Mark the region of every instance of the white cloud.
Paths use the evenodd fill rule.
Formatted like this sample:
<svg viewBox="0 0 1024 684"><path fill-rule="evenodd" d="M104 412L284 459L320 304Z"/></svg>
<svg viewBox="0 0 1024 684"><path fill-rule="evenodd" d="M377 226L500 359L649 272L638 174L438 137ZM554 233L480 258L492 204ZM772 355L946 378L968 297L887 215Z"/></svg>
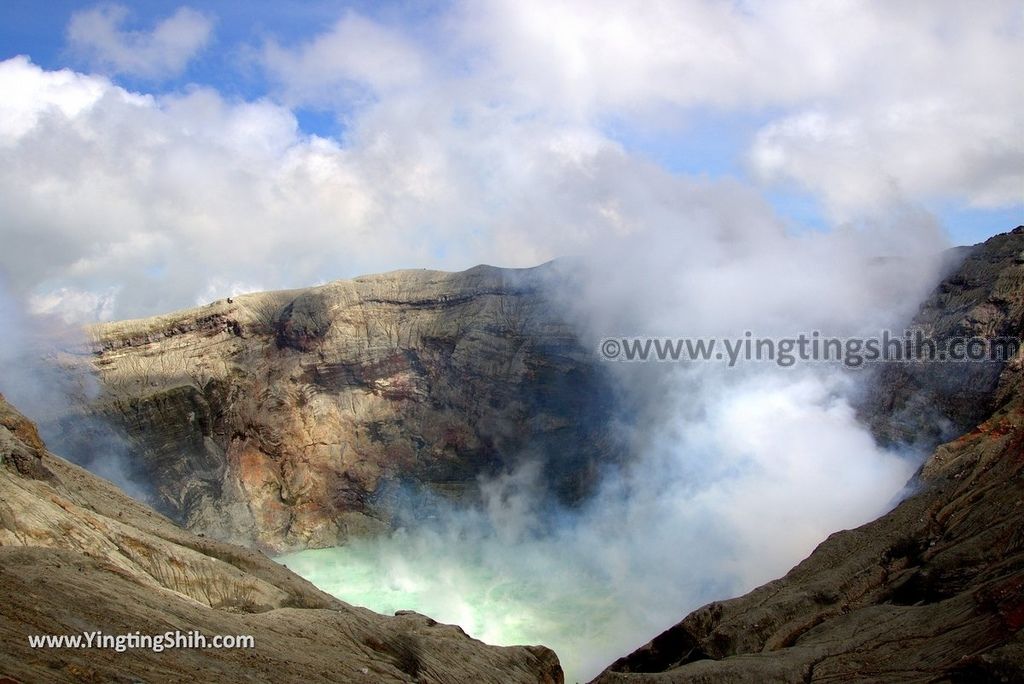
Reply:
<svg viewBox="0 0 1024 684"><path fill-rule="evenodd" d="M752 183L704 181L669 175L616 143L602 125L610 118L641 129L676 122L694 110L746 112L765 121L749 149L750 168L761 183L796 182L816 192L837 219L877 217L934 196L991 207L1013 202L1020 185L1021 94L1003 65L1020 51L1014 6L996 2L968 11L956 3L889 4L776 2L714 3L693 0L632 6L615 3L478 3L458 5L412 30L347 13L324 33L292 46L266 42L261 58L278 89L273 100L233 101L206 87L168 95L133 94L101 77L39 69L21 57L0 64L4 100L0 105L0 196L9 256L0 259L16 290L40 294L65 288L102 293L121 285L113 315L138 315L186 305L228 283L294 286L389 268L419 265L459 269L482 261L522 267L624 238L729 245L776 241L782 229ZM347 123L342 141L303 135L288 105L334 106ZM876 249L897 238L892 228ZM108 8L88 16L116 18Z"/></svg>
<svg viewBox="0 0 1024 684"><path fill-rule="evenodd" d="M401 33L349 11L328 31L293 49L287 49L272 39L263 46L262 61L272 79L282 85L286 99L321 105L343 105L367 96L366 89L376 94L385 93L400 87L417 84L424 75L425 68L423 56Z"/></svg>
<svg viewBox="0 0 1024 684"><path fill-rule="evenodd" d="M5 85L4 106L0 108L0 141L13 141L25 134L37 124L39 117L51 113L58 113L67 118L72 118L95 103L103 94L107 85L104 79L79 75L69 70L43 72L32 66L26 57L16 57L0 64L0 77Z"/></svg>
<svg viewBox="0 0 1024 684"><path fill-rule="evenodd" d="M234 297L242 294L266 291L268 289L258 284L246 282L228 282L220 278L214 278L208 282L206 288L196 299L194 303L197 307L221 298Z"/></svg>
<svg viewBox="0 0 1024 684"><path fill-rule="evenodd" d="M103 294L63 287L45 293L32 295L29 299L28 311L34 315L49 316L58 316L65 324L73 324L85 321L106 321L112 319L117 288L112 288Z"/></svg>
<svg viewBox="0 0 1024 684"><path fill-rule="evenodd" d="M986 112L987 103L941 101L891 104L877 107L868 112L807 111L792 115L766 126L758 134L749 156L755 172L768 181L795 181L823 197L835 218L847 219L869 210L880 212L907 198L957 197L976 207L991 208L1024 204L1024 122L1017 117Z"/></svg>
<svg viewBox="0 0 1024 684"><path fill-rule="evenodd" d="M694 112L739 112L764 121L746 154L753 177L766 184L794 183L818 195L836 222L868 214L880 215L900 203L940 197L987 209L1024 203L1024 92L1006 65L1024 62L1024 9L1011 0L972 5L953 1L894 3L772 1L725 3L703 0L631 2L564 0L542 2L493 1L461 4L414 36L349 13L330 30L292 50L269 42L262 60L287 101L348 109L354 104L386 110L393 126L429 127L442 118L481 114L507 121L525 118L591 129L610 119L641 128L674 127Z"/></svg>
<svg viewBox="0 0 1024 684"><path fill-rule="evenodd" d="M1019 41L1024 11L1011 0L994 0L982 6L968 6L951 0L899 3L832 2L811 4L800 0L751 1L724 3L701 0L630 2L563 0L542 3L493 0L462 5L454 25L463 45L473 47L497 77L516 94L561 108L589 112L613 109L634 113L657 105L739 108L801 106L814 102L855 102L905 99L912 102L939 91L954 94L996 90L1013 84L997 67L1002 59L1022 54Z"/></svg>
<svg viewBox="0 0 1024 684"><path fill-rule="evenodd" d="M116 316L139 315L191 304L217 283L258 282L268 287L299 286L326 279L419 264L464 268L484 260L526 266L566 251L557 231L507 224L511 217L493 216L494 203L521 191L543 202L530 177L508 182L507 169L544 168L547 175L580 174L577 160L565 159L559 141L573 136L545 127L496 131L476 127L463 139L425 118L421 123L435 130L405 129L385 107L353 130L353 143L344 148L334 141L301 135L291 111L266 101L228 102L212 90L198 89L182 95L147 97L132 94L104 79L65 72L50 73L20 58L0 64L0 88L12 95L0 103L0 126L0 194L6 247L0 261L14 291L39 295L68 288L101 292L122 285L115 306ZM511 233L499 250L491 238L506 225ZM497 177L479 178L482 164L498 164ZM48 91L49 106L39 97Z"/></svg>
<svg viewBox="0 0 1024 684"><path fill-rule="evenodd" d="M1018 206L1024 198L1024 92L1010 65L1024 62L1024 8L1017 2L808 3L801 0L780 0L725 3L696 0L633 3L566 0L542 3L497 0L463 5L457 24L463 41L487 67L486 80L501 87L507 100L588 122L612 116L640 125L671 125L692 111L736 111L767 119L748 155L755 176L766 182L795 182L821 196L834 219L843 220L889 208L892 202L941 196L981 207Z"/></svg>
<svg viewBox="0 0 1024 684"><path fill-rule="evenodd" d="M736 182L714 182L676 177L631 155L592 126L524 115L518 108L493 107L464 98L438 102L429 91L387 98L366 107L353 121L344 143L301 134L290 110L267 101L230 102L208 88L158 97L134 95L99 77L42 70L21 58L0 64L0 88L12 95L0 104L0 120L21 122L0 128L0 203L7 247L0 259L15 291L40 295L66 288L104 293L118 286L114 317L141 315L188 305L231 283L259 283L267 288L290 287L367 272L420 265L460 269L482 262L525 267L565 254L600 253L605 243L618 245L616 258L635 244L647 245L635 258L678 261L758 245L782 255L787 249L781 225L754 189ZM894 233L872 245L871 250L887 250Z"/></svg>
<svg viewBox="0 0 1024 684"><path fill-rule="evenodd" d="M160 21L149 31L130 31L122 28L131 13L126 6L114 4L105 4L73 14L67 29L67 36L71 50L98 68L116 73L155 79L174 76L181 73L187 65L208 43L212 35L213 22L209 17L188 7L180 7L170 16Z"/></svg>

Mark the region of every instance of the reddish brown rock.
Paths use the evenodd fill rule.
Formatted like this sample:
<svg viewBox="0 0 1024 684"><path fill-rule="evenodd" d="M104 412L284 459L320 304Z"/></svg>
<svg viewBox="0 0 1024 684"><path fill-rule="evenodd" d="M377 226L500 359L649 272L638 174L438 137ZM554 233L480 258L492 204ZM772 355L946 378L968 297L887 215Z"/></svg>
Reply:
<svg viewBox="0 0 1024 684"><path fill-rule="evenodd" d="M196 532L274 551L335 545L351 535L372 534L388 527L395 496L422 487L434 495L457 499L473 496L479 476L511 470L524 461L538 459L551 496L570 503L583 497L595 481L600 466L619 457L609 425L611 398L604 367L583 346L550 295L551 266L519 271L480 267L461 273L404 271L337 282L306 290L245 295L199 308L144 320L115 323L96 327L93 365L103 391L88 409L124 433L133 446L131 466L140 480L152 484L159 509ZM63 421L70 453L84 432L75 415Z"/></svg>

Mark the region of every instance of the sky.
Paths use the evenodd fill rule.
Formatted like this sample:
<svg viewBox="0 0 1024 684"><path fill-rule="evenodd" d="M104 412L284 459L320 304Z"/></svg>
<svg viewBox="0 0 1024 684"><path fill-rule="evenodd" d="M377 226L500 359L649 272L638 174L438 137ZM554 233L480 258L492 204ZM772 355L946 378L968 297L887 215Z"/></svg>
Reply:
<svg viewBox="0 0 1024 684"><path fill-rule="evenodd" d="M246 291L301 286L395 268L463 269L481 263L522 268L565 255L585 254L611 239L644 240L650 225L672 223L671 240L686 242L701 228L675 198L708 196L700 210L742 221L762 221L796 235L888 225L908 211L927 216L939 229L934 248L975 243L1024 222L1024 85L1015 66L1024 62L1024 4L1011 1L832 2L735 0L392 2L47 3L8 0L0 5L0 284L31 312L81 322L154 314Z"/></svg>

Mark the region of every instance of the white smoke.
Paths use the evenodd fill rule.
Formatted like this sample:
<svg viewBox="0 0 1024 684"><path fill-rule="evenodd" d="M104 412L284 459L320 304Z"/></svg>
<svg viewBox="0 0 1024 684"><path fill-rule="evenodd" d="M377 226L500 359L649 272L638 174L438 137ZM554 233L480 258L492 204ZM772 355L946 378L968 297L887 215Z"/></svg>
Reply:
<svg viewBox="0 0 1024 684"><path fill-rule="evenodd" d="M541 642L556 649L571 680L586 679L707 601L730 597L784 573L834 531L867 522L895 505L921 455L885 451L857 421L849 399L863 374L836 365L806 364L784 369L770 364L679 363L613 364L620 398L636 411L624 428L632 453L624 469L607 474L597 493L578 510L553 511L543 502L537 468L528 466L480 485L484 504L479 510L447 509L437 519L411 524L390 538L288 556L282 561L342 598L386 611L412 607L442 621L457 622L474 636L498 643ZM706 208L717 204L713 188L678 199L680 210L664 223L605 245L573 263L588 274L574 286L566 302L591 342L605 335L740 336L748 329L763 335L791 336L816 330L839 336L876 334L906 320L936 278L942 243L935 226L924 217L904 214L898 240L881 226L796 236L746 214L744 224ZM647 178L641 194L657 194L656 178Z"/></svg>
<svg viewBox="0 0 1024 684"><path fill-rule="evenodd" d="M67 321L65 312L25 311L18 300L0 282L0 328L4 333L0 338L0 391L13 406L35 422L49 450L82 466L115 484L131 496L142 501L149 500L149 489L134 472L129 442L106 419L82 410L100 389L96 380L79 365L59 357L81 353L89 347L83 330Z"/></svg>
<svg viewBox="0 0 1024 684"><path fill-rule="evenodd" d="M465 628L471 635L493 644L542 643L557 651L569 681L584 681L707 601L733 596L784 573L833 531L866 522L891 506L916 465L914 461L879 449L857 423L849 407L825 379L810 377L791 380L757 377L705 396L705 419L698 423L681 419L664 427L621 477L609 478L582 510L537 520L541 503L530 467L482 485L485 505L481 511L450 510L437 520L401 530L390 538L353 543L349 548L302 552L280 561L341 598L385 612L410 608Z"/></svg>

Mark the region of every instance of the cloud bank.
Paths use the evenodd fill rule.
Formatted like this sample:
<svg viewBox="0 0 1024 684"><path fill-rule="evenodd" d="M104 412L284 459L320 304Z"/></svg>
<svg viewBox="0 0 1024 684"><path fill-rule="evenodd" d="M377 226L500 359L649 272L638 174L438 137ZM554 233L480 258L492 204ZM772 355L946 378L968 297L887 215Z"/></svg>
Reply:
<svg viewBox="0 0 1024 684"><path fill-rule="evenodd" d="M483 262L516 267L585 251L627 231L641 240L654 224L675 219L680 240L696 232L675 197L714 196L717 204L701 208L741 222L762 222L774 209L761 199L778 189L806 192L824 207L833 226L883 220L895 210L932 201L983 207L1019 206L1024 200L1024 93L1005 66L1022 60L1022 11L1017 3L840 3L691 1L658 3L454 3L407 22L396 12L374 16L348 9L320 33L301 37L268 35L260 45L236 45L224 64L246 61L265 79L264 95L239 99L202 83L171 91L131 92L105 76L37 67L25 56L0 64L1 221L10 247L0 261L13 290L40 310L82 319L150 314L246 288L297 286L391 268L419 266L459 269ZM123 31L125 10L104 5L73 16L68 37L111 73L177 73L211 39L213 20L183 7L145 33ZM738 173L712 178L675 173L652 162L630 144L634 136L682 135L695 122L720 115L743 117L753 132L737 144ZM339 137L310 136L298 124L307 108L337 120Z"/></svg>

